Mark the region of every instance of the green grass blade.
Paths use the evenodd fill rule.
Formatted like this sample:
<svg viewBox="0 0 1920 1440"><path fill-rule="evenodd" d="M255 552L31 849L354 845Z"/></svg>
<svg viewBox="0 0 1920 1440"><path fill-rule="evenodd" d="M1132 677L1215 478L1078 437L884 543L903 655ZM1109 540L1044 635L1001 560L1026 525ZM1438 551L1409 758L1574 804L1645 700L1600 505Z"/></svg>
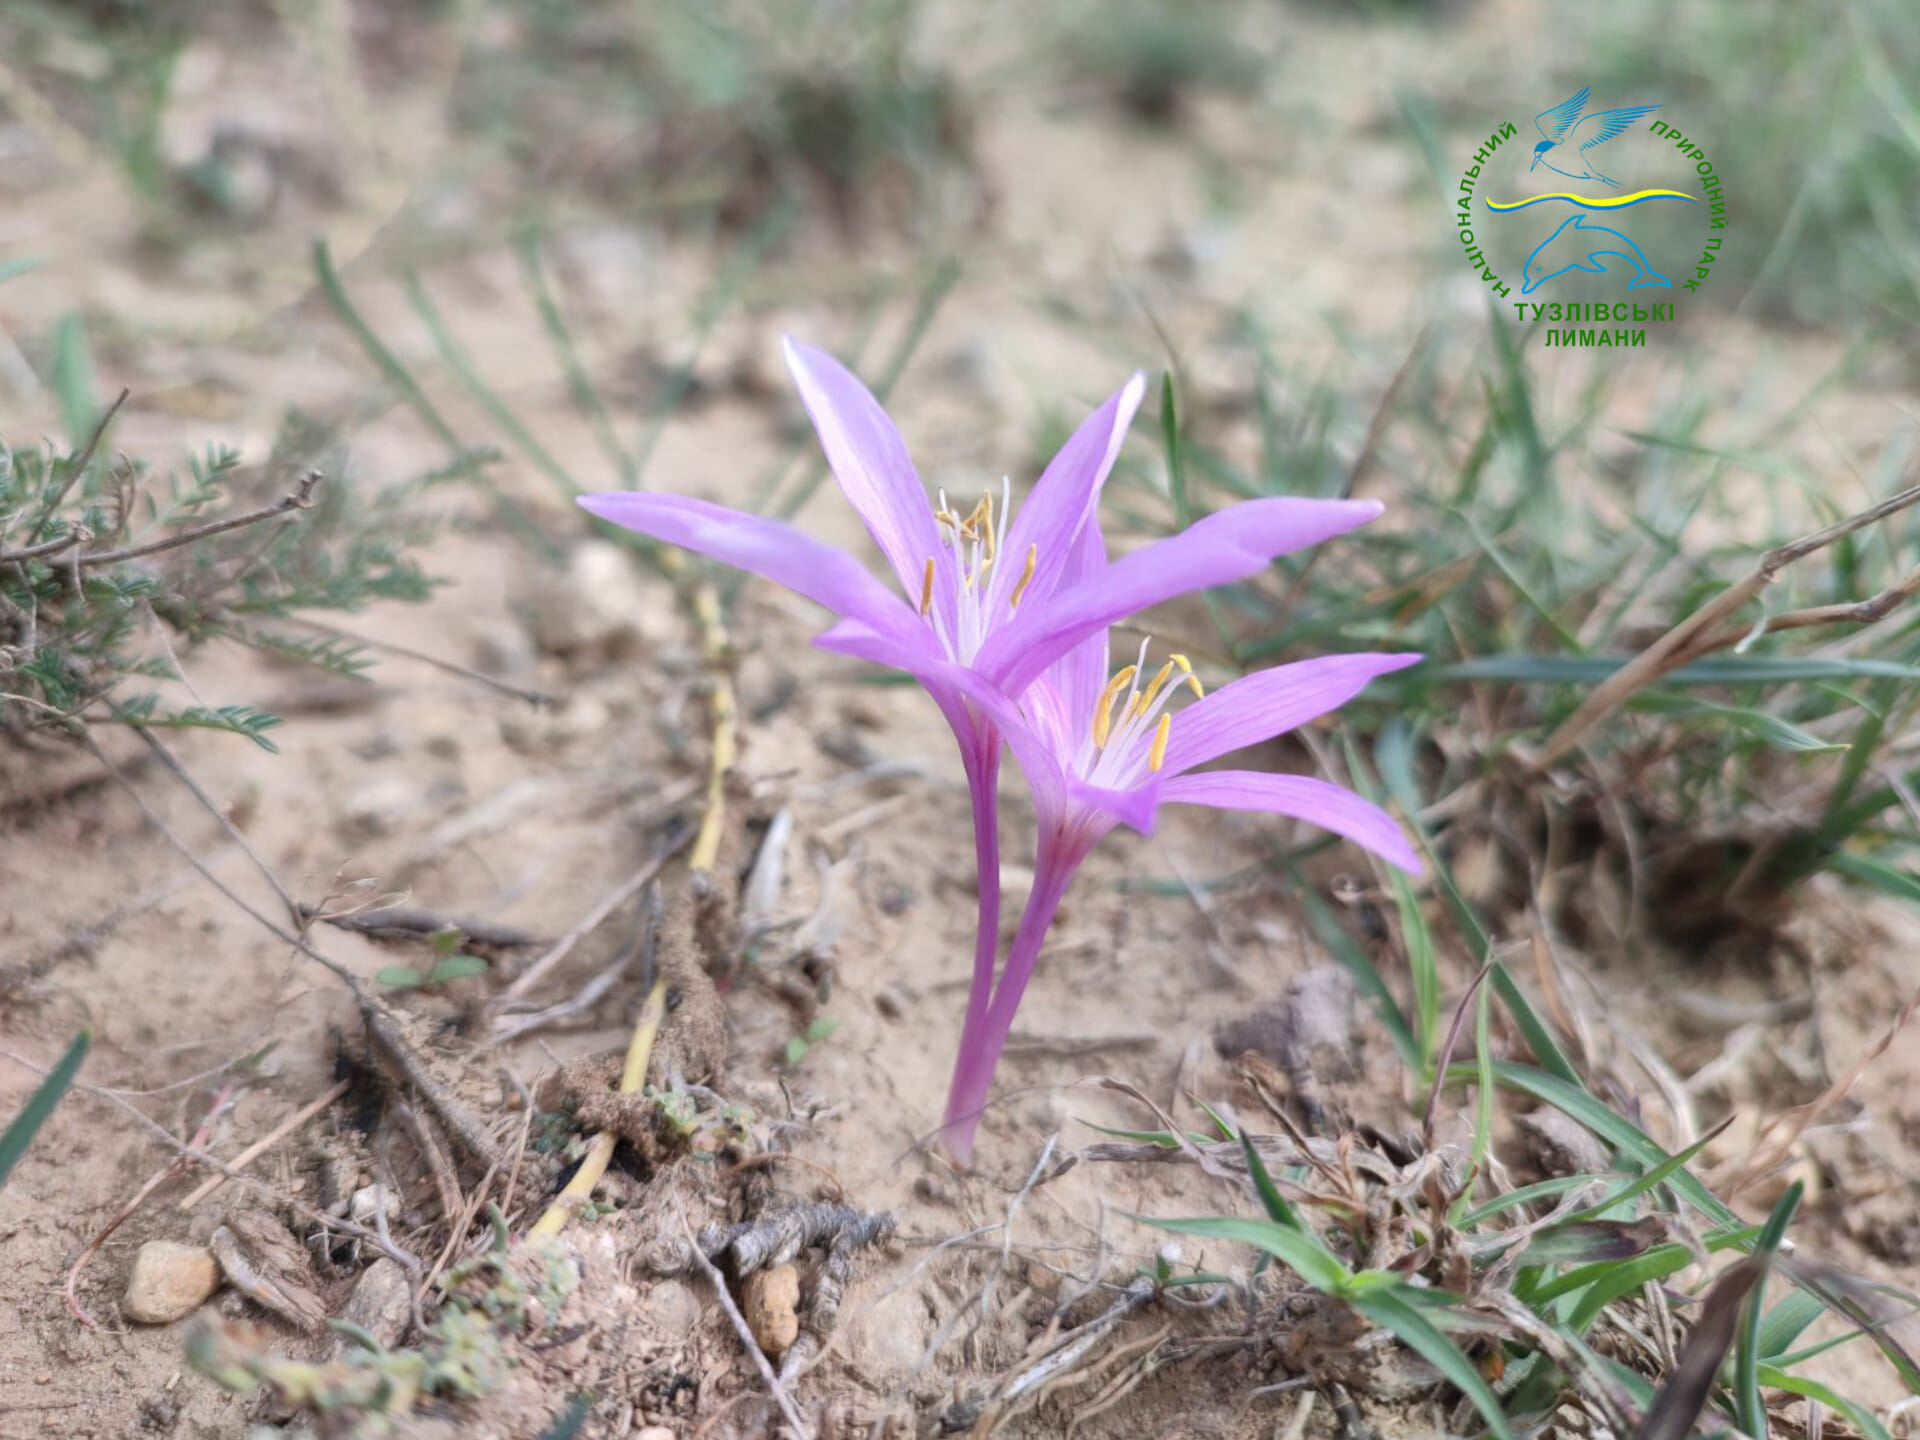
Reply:
<svg viewBox="0 0 1920 1440"><path fill-rule="evenodd" d="M1716 1385L1723 1360L1734 1339L1735 1328L1746 1298L1762 1272L1763 1262L1748 1259L1725 1271L1710 1288L1673 1368L1649 1407L1635 1440L1683 1440L1691 1434ZM1764 1428L1750 1433L1759 1440L1766 1435Z"/></svg>
<svg viewBox="0 0 1920 1440"><path fill-rule="evenodd" d="M403 276L403 287L413 308L433 338L441 359L474 401L538 469L548 476L568 498L580 494L582 488L556 459L537 440L479 372L442 317L416 273L408 270Z"/></svg>
<svg viewBox="0 0 1920 1440"><path fill-rule="evenodd" d="M1418 1075L1422 1067L1419 1044L1401 1007L1370 957L1339 923L1323 899L1308 884L1298 868L1289 863L1287 867L1309 923L1319 941L1347 971L1359 989L1371 1002L1407 1068Z"/></svg>
<svg viewBox="0 0 1920 1440"><path fill-rule="evenodd" d="M335 267L326 240L317 240L313 247L313 261L317 283L332 309L386 380L452 454L459 455L465 450L452 428L434 406L408 369L379 337L353 304Z"/></svg>
<svg viewBox="0 0 1920 1440"><path fill-rule="evenodd" d="M1719 656L1700 659L1661 677L1661 684L1719 686L1745 684L1775 685L1791 682L1878 678L1902 680L1920 679L1920 666L1866 658L1840 659L1781 656ZM1614 674L1630 657L1583 657L1542 654L1513 654L1476 657L1440 668L1432 678L1439 680L1472 680L1597 685Z"/></svg>
<svg viewBox="0 0 1920 1440"><path fill-rule="evenodd" d="M1471 1231L1486 1221L1512 1209L1539 1201L1552 1199L1593 1182L1594 1176L1572 1175L1543 1180L1507 1193L1461 1215L1455 1222L1456 1229Z"/></svg>
<svg viewBox="0 0 1920 1440"><path fill-rule="evenodd" d="M1770 1311L1762 1325L1759 1340L1760 1354L1770 1363L1779 1364L1803 1332L1826 1311L1826 1305L1816 1296L1797 1290L1786 1295Z"/></svg>
<svg viewBox="0 0 1920 1440"><path fill-rule="evenodd" d="M1173 374L1169 369L1163 376L1160 415L1160 422L1165 450L1169 492L1178 527L1184 530L1191 522L1192 514L1179 428Z"/></svg>
<svg viewBox="0 0 1920 1440"><path fill-rule="evenodd" d="M1673 1158L1634 1125L1611 1110L1585 1090L1560 1078L1511 1061L1495 1060L1493 1069L1500 1083L1561 1110L1636 1164L1654 1168ZM1742 1224L1737 1215L1721 1202L1698 1180L1682 1168L1671 1173L1668 1183L1675 1192L1721 1226L1736 1227ZM1463 1080L1477 1079L1477 1068L1463 1065L1452 1067L1449 1078Z"/></svg>
<svg viewBox="0 0 1920 1440"><path fill-rule="evenodd" d="M1616 1207L1663 1184L1693 1159L1731 1123L1730 1116L1692 1145L1639 1175L1600 1202L1567 1218L1564 1223L1571 1225L1600 1219Z"/></svg>
<svg viewBox="0 0 1920 1440"><path fill-rule="evenodd" d="M1492 1056L1489 1039L1490 990L1483 984L1476 983L1475 1063L1478 1076L1475 1121L1469 1160L1469 1175L1476 1177L1484 1172L1491 1151L1494 1120L1494 1098L1496 1087L1492 1069ZM1463 1191L1461 1203L1468 1197Z"/></svg>
<svg viewBox="0 0 1920 1440"><path fill-rule="evenodd" d="M0 1188L4 1188L6 1179L73 1082L90 1047L91 1032L83 1029L76 1036L61 1059L0 1136Z"/></svg>
<svg viewBox="0 0 1920 1440"><path fill-rule="evenodd" d="M1283 1262L1316 1289L1328 1294L1340 1294L1352 1273L1312 1232L1267 1220L1228 1216L1215 1216L1167 1219L1139 1216L1141 1222L1166 1231L1237 1242L1251 1246Z"/></svg>
<svg viewBox="0 0 1920 1440"><path fill-rule="evenodd" d="M1891 1434L1867 1407L1861 1406L1816 1381L1792 1374L1773 1365L1761 1365L1757 1376L1761 1384L1818 1402L1844 1417L1868 1440L1892 1440Z"/></svg>
<svg viewBox="0 0 1920 1440"><path fill-rule="evenodd" d="M1920 877L1864 856L1841 853L1826 859L1825 868L1869 887L1892 898L1920 903Z"/></svg>
<svg viewBox="0 0 1920 1440"><path fill-rule="evenodd" d="M1436 1368L1446 1379L1470 1399L1498 1440L1513 1440L1512 1433L1499 1401L1470 1358L1418 1307L1408 1302L1397 1289L1355 1296L1348 1303L1381 1328L1388 1330Z"/></svg>
<svg viewBox="0 0 1920 1440"><path fill-rule="evenodd" d="M63 423L73 447L77 449L85 444L97 421L99 410L95 394L93 361L83 320L78 313L67 313L56 324L53 339L52 386L58 398Z"/></svg>
<svg viewBox="0 0 1920 1440"><path fill-rule="evenodd" d="M1531 1005L1502 962L1495 961L1490 979L1493 990L1499 996L1535 1058L1549 1075L1585 1094L1584 1082L1550 1030Z"/></svg>
<svg viewBox="0 0 1920 1440"><path fill-rule="evenodd" d="M1627 1261L1607 1261L1579 1267L1539 1288L1538 1295L1542 1301L1555 1298L1560 1294L1582 1292L1569 1313L1566 1325L1575 1332L1584 1334L1608 1306L1652 1281L1664 1280L1694 1262L1695 1254L1688 1246L1676 1245L1657 1246ZM1714 1252L1751 1245L1760 1233L1757 1226L1722 1232L1704 1240L1705 1248Z"/></svg>
<svg viewBox="0 0 1920 1440"><path fill-rule="evenodd" d="M619 442L606 409L579 356L573 337L547 280L540 252L540 238L537 230L529 229L520 236L515 249L530 293L551 346L563 370L571 396L609 463L620 477L621 489L638 489L639 473L632 457Z"/></svg>
<svg viewBox="0 0 1920 1440"><path fill-rule="evenodd" d="M1306 1229L1295 1210L1280 1193L1245 1129L1238 1133L1238 1141L1244 1154L1257 1196L1270 1219L1279 1224L1300 1230Z"/></svg>
<svg viewBox="0 0 1920 1440"><path fill-rule="evenodd" d="M1734 1396L1737 1421L1746 1434L1756 1440L1767 1440L1768 1416L1758 1371L1764 1358L1762 1336L1767 1269L1785 1237L1786 1230L1804 1195L1804 1183L1795 1181L1781 1197L1768 1216L1756 1244L1753 1261L1758 1271L1751 1290L1743 1302L1735 1349Z"/></svg>

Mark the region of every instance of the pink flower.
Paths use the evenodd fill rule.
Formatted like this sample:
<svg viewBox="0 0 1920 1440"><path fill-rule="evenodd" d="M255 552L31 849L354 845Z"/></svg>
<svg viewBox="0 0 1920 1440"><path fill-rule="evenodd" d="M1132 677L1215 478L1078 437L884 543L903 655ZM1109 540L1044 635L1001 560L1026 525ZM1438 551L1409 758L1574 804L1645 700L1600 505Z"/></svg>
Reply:
<svg viewBox="0 0 1920 1440"><path fill-rule="evenodd" d="M825 352L787 341L786 358L834 474L895 574L898 591L880 582L854 557L786 525L689 498L619 491L582 497L581 506L606 520L772 579L828 608L838 620L814 642L826 649L901 669L920 680L954 729L968 780L975 830L979 899L973 981L962 1036L987 1032L998 948L999 860L996 789L1001 746L1010 737L1037 791L1055 782L1028 732L1038 735L1049 706L1077 705L1087 698L1073 688L1094 646L1103 658L1108 625L1186 592L1247 578L1277 556L1354 528L1380 513L1376 502L1276 498L1242 502L1109 564L1095 517L1098 500L1145 387L1138 373L1083 423L1045 470L1016 515L1004 484L997 512L990 491L965 516L929 498L897 430L872 394ZM1089 834L1102 824L1058 805L1047 816ZM1089 783L1070 779L1063 748L1058 793L1070 799ZM1193 777L1190 800L1202 804L1210 777ZM979 1059L963 1041L960 1068L973 1074ZM1039 693L1029 714L1018 705L1030 688ZM1022 963L1029 972L1039 946L1036 934ZM1137 799L1113 813L1133 823ZM1004 1037L985 1059L988 1079Z"/></svg>
<svg viewBox="0 0 1920 1440"><path fill-rule="evenodd" d="M1307 776L1240 770L1196 771L1217 758L1288 732L1340 707L1376 677L1418 662L1420 655L1365 653L1322 657L1255 672L1206 695L1184 656L1173 655L1149 678L1147 643L1134 661L1109 677L1106 635L1091 635L1051 666L1012 707L983 692L975 700L992 714L1030 784L1038 821L1035 874L1028 902L990 1000L964 1031L947 1101L943 1143L965 1164L1000 1054L1058 906L1086 855L1119 823L1152 834L1161 803L1278 814L1306 821L1353 841L1412 874L1422 867L1398 822L1379 807L1343 787ZM1176 713L1172 703L1185 692L1194 698Z"/></svg>

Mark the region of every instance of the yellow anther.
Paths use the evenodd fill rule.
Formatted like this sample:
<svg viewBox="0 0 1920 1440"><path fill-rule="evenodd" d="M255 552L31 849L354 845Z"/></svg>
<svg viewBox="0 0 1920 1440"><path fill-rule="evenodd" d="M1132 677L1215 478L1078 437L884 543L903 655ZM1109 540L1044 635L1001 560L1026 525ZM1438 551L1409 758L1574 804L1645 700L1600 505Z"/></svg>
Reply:
<svg viewBox="0 0 1920 1440"><path fill-rule="evenodd" d="M964 518L959 520L959 530L962 537L969 541L977 541L981 538L980 532L985 504L984 498Z"/></svg>
<svg viewBox="0 0 1920 1440"><path fill-rule="evenodd" d="M919 607L919 613L924 619L930 612L936 571L935 560L930 556L926 562L923 579L922 594Z"/></svg>
<svg viewBox="0 0 1920 1440"><path fill-rule="evenodd" d="M1176 668L1173 662L1169 661L1161 667L1139 699L1138 708L1142 712L1154 702Z"/></svg>
<svg viewBox="0 0 1920 1440"><path fill-rule="evenodd" d="M1169 738L1172 716L1164 713L1159 719L1149 757L1149 772L1158 773L1163 767Z"/></svg>
<svg viewBox="0 0 1920 1440"><path fill-rule="evenodd" d="M1137 666L1128 665L1114 675L1103 692L1094 715L1092 737L1097 748L1104 747L1110 735L1113 721L1112 708L1119 695L1132 681L1137 672Z"/></svg>
<svg viewBox="0 0 1920 1440"><path fill-rule="evenodd" d="M1178 667L1183 673L1184 681L1191 689L1196 698L1204 698L1205 692L1187 657L1181 654L1170 654L1170 662Z"/></svg>
<svg viewBox="0 0 1920 1440"><path fill-rule="evenodd" d="M995 553L996 540L991 492L986 492L968 517L968 524L974 532L967 538L983 540L985 558L990 561Z"/></svg>
<svg viewBox="0 0 1920 1440"><path fill-rule="evenodd" d="M1028 585L1035 575L1037 562L1037 544L1032 544L1029 548L1021 575L1010 596L1010 609L1016 609Z"/></svg>

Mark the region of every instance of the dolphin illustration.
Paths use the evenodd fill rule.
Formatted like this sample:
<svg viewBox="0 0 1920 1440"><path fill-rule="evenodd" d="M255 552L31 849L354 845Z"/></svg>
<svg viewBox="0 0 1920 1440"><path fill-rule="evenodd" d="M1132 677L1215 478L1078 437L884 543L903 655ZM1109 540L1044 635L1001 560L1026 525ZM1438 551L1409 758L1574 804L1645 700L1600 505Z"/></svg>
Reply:
<svg viewBox="0 0 1920 1440"><path fill-rule="evenodd" d="M1590 95L1590 86L1536 117L1536 125L1543 138L1534 148L1534 157L1529 172L1541 165L1574 179L1597 179L1618 189L1618 182L1596 170L1587 153L1623 133L1636 120L1660 107L1656 105L1627 107L1581 115Z"/></svg>
<svg viewBox="0 0 1920 1440"><path fill-rule="evenodd" d="M1591 223L1578 213L1564 222L1526 258L1522 275L1522 294L1529 294L1546 282L1575 269L1595 274L1606 273L1605 257L1610 256L1624 260L1634 270L1626 285L1628 290L1644 286L1670 286L1670 280L1652 269L1643 253L1629 237L1614 229Z"/></svg>

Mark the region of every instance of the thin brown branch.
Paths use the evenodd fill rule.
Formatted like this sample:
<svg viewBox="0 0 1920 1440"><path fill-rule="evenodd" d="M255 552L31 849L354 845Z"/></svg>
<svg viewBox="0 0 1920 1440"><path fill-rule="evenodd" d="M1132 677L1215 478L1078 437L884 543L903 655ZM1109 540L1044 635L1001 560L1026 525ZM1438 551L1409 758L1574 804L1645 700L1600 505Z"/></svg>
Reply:
<svg viewBox="0 0 1920 1440"><path fill-rule="evenodd" d="M77 527L62 536L14 551L0 552L0 564L12 563L55 555L90 537L84 527Z"/></svg>
<svg viewBox="0 0 1920 1440"><path fill-rule="evenodd" d="M230 1168L237 1172L243 1170L261 1155L307 1123L344 1095L350 1087L350 1082L342 1080L305 1106L298 1109L240 1153L230 1163ZM223 1174L212 1177L179 1202L178 1209L184 1212L190 1211L226 1184L229 1177Z"/></svg>
<svg viewBox="0 0 1920 1440"><path fill-rule="evenodd" d="M368 1000L362 1000L362 1012L372 1047L383 1068L402 1086L409 1087L439 1119L462 1152L480 1168L505 1169L506 1160L482 1117L448 1087L440 1082L419 1059L401 1029L388 1014Z"/></svg>
<svg viewBox="0 0 1920 1440"><path fill-rule="evenodd" d="M1786 567L1845 537L1920 502L1920 485L1912 485L1860 512L1765 554L1752 573L1689 615L1596 688L1586 701L1551 734L1535 759L1540 767L1550 766L1584 741L1610 714L1633 695L1690 659L1702 637L1713 634L1742 606L1766 589Z"/></svg>
<svg viewBox="0 0 1920 1440"><path fill-rule="evenodd" d="M677 826L639 869L602 897L592 910L547 951L535 960L502 991L494 1003L499 1008L520 998L568 954L577 943L653 880L667 861L693 838L693 832Z"/></svg>
<svg viewBox="0 0 1920 1440"><path fill-rule="evenodd" d="M299 483L295 490L274 503L243 514L215 521L153 541L116 550L94 552L78 556L75 561L76 567L87 568L140 558L204 540L218 534L252 525L293 511L311 508L313 491L324 477L320 471L310 471Z"/></svg>
<svg viewBox="0 0 1920 1440"><path fill-rule="evenodd" d="M218 806L170 751L146 727L134 727L136 735L162 763L165 768L189 791L204 810L213 817L274 891L303 937L311 922L306 919L303 909L252 847L224 809Z"/></svg>
<svg viewBox="0 0 1920 1440"><path fill-rule="evenodd" d="M1814 1101L1790 1110L1768 1122L1759 1132L1752 1153L1725 1193L1731 1197L1786 1158L1801 1135L1817 1119L1846 1096L1874 1061L1884 1054L1920 1007L1920 989L1914 991L1881 1037Z"/></svg>
<svg viewBox="0 0 1920 1440"><path fill-rule="evenodd" d="M423 940L451 930L459 932L463 944L502 950L530 948L544 943L541 939L515 928L472 917L446 916L437 911L397 905L385 906L352 913L327 913L319 908L303 904L299 907L302 918L361 934L373 940Z"/></svg>
<svg viewBox="0 0 1920 1440"><path fill-rule="evenodd" d="M1920 567L1916 567L1893 586L1863 601L1809 607L1766 618L1753 627L1733 626L1701 639L1689 648L1686 659L1690 661L1704 655L1736 646L1774 632L1838 624L1871 625L1884 618L1902 603L1920 594Z"/></svg>
<svg viewBox="0 0 1920 1440"><path fill-rule="evenodd" d="M86 742L104 768L128 792L147 819L162 835L202 876L239 909L293 949L322 965L346 985L365 1010L373 1008L357 977L345 966L313 948L302 935L287 930L256 909L210 870L187 844L171 829L127 778L88 736ZM275 882L283 897L287 893Z"/></svg>
<svg viewBox="0 0 1920 1440"><path fill-rule="evenodd" d="M349 1220L330 1215L254 1176L243 1174L204 1149L180 1139L113 1090L81 1081L74 1081L73 1090L104 1099L122 1110L179 1156L205 1166L230 1178L244 1180L264 1195L318 1225L374 1246L417 1276L425 1270L420 1259L374 1231ZM40 1076L48 1074L48 1069L10 1051L0 1050L0 1056Z"/></svg>
<svg viewBox="0 0 1920 1440"><path fill-rule="evenodd" d="M556 704L556 697L547 693L520 686L446 659L387 640L374 639L308 616L292 615L285 618L291 623L359 645L425 664L465 679L471 680L538 707Z"/></svg>
<svg viewBox="0 0 1920 1440"><path fill-rule="evenodd" d="M88 1330L98 1329L97 1323L80 1302L76 1288L81 1272L110 1236L143 1205L147 1198L168 1181L185 1172L192 1162L183 1152L145 1182L128 1202L95 1234L72 1264L63 1283L63 1294L70 1312ZM236 1087L232 1081L221 1088L190 1142L193 1149L200 1149L208 1143L214 1125L232 1101Z"/></svg>

